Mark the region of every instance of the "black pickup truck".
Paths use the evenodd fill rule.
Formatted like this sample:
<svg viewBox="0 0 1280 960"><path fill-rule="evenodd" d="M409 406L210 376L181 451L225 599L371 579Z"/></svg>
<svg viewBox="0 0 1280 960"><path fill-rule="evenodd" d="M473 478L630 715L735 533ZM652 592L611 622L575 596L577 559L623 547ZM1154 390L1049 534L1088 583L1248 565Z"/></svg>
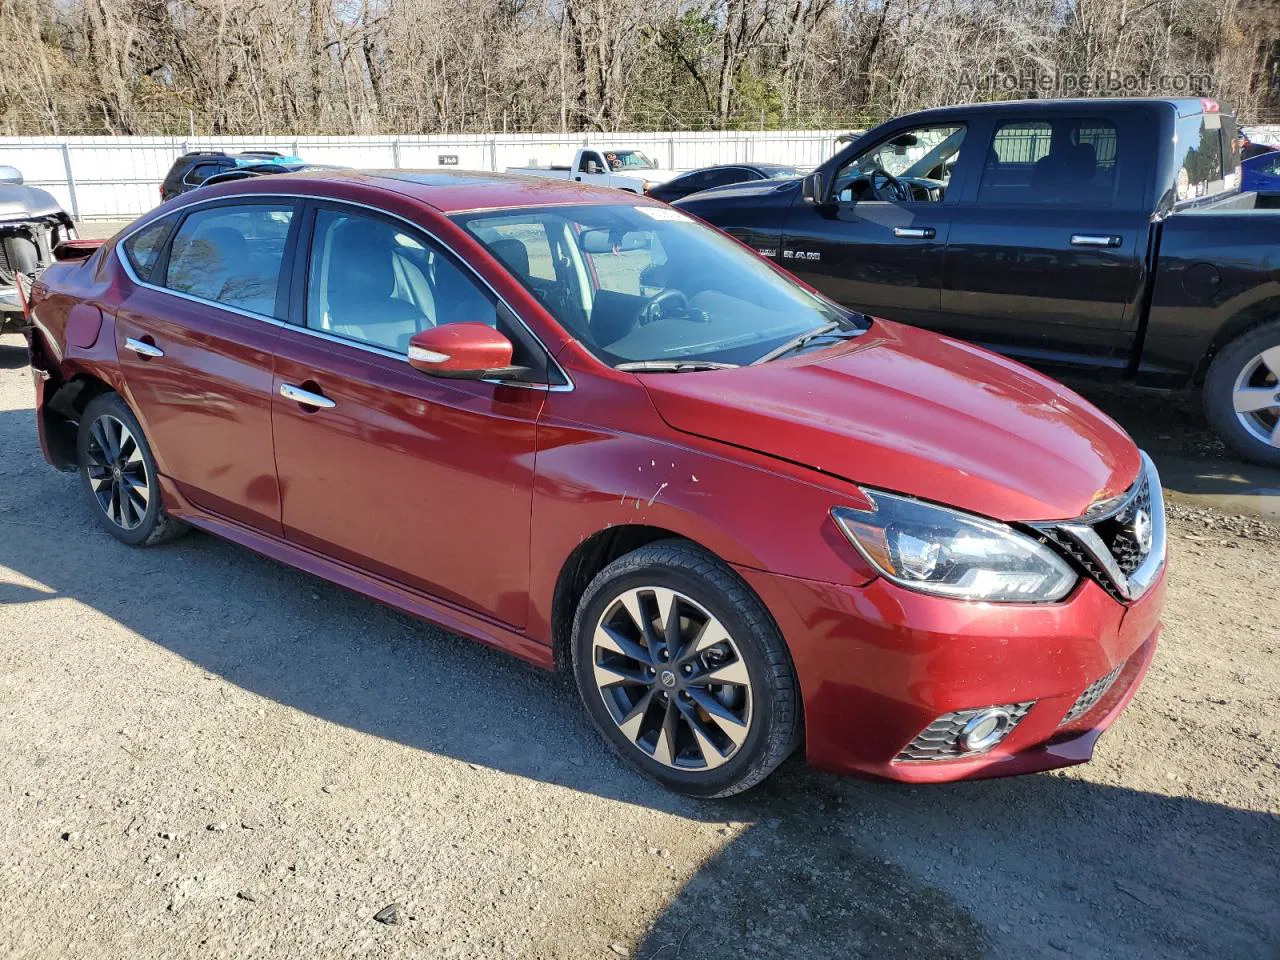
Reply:
<svg viewBox="0 0 1280 960"><path fill-rule="evenodd" d="M1241 455L1258 462L1280 466L1280 208L1280 198L1239 192L1239 144L1235 119L1211 100L1082 99L1005 102L934 109L895 119L864 134L803 179L735 185L689 196L675 205L725 230L848 307L968 339L1058 375L1111 376L1154 387L1203 387L1206 412L1214 428Z"/></svg>

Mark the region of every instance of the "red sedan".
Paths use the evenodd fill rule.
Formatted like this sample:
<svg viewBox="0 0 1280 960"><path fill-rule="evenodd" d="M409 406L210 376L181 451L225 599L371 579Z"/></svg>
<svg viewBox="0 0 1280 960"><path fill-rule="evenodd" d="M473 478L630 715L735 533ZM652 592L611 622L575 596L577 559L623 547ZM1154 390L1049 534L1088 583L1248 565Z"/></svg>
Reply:
<svg viewBox="0 0 1280 960"><path fill-rule="evenodd" d="M161 206L95 251L65 250L32 291L30 340L42 445L54 467L79 471L88 503L108 532L130 545L156 545L193 525L549 668L572 669L588 712L607 741L636 768L674 790L707 797L731 794L759 782L802 742L814 766L908 781L940 781L1038 771L1089 759L1095 740L1132 697L1154 653L1164 592L1165 522L1156 470L1115 423L1063 387L1019 365L957 341L844 311L728 237L652 200L577 185L480 174L335 171L234 183L191 193Z"/></svg>

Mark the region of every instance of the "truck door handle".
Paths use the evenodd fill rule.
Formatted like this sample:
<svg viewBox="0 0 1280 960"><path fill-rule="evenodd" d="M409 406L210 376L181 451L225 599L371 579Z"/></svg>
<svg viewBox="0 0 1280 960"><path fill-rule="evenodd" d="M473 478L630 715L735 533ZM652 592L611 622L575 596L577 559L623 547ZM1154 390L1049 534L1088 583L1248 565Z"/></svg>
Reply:
<svg viewBox="0 0 1280 960"><path fill-rule="evenodd" d="M282 383L279 388L279 392L282 397L292 400L300 404L321 409L331 409L336 407L336 402L320 394L312 392L288 383Z"/></svg>
<svg viewBox="0 0 1280 960"><path fill-rule="evenodd" d="M126 348L145 358L160 358L164 356L163 351L151 343L132 338L127 338L125 342Z"/></svg>
<svg viewBox="0 0 1280 960"><path fill-rule="evenodd" d="M933 239L936 235L936 229L931 227L921 228L895 227L893 232L896 237L914 239Z"/></svg>
<svg viewBox="0 0 1280 960"><path fill-rule="evenodd" d="M1071 238L1071 244L1077 246L1112 248L1120 246L1122 238L1116 235L1073 234Z"/></svg>

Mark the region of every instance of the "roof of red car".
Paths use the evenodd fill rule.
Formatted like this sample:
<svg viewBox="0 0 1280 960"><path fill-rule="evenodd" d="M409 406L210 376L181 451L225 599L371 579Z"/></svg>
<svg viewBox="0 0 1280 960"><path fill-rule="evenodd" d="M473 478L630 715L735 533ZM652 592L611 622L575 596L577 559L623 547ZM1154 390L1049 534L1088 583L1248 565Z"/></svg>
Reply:
<svg viewBox="0 0 1280 960"><path fill-rule="evenodd" d="M472 210L569 204L604 203L653 203L642 197L612 188L585 185L580 183L512 174L464 171L414 170L366 170L336 169L292 174L269 178L277 183L284 179L304 178L309 181L324 180L360 183L391 190L432 206L446 214Z"/></svg>

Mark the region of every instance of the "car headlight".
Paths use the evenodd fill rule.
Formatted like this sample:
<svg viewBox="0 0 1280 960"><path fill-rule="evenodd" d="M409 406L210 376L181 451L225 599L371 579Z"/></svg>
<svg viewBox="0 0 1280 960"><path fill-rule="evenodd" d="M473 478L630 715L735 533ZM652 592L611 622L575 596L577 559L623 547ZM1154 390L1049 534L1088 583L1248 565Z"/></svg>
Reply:
<svg viewBox="0 0 1280 960"><path fill-rule="evenodd" d="M872 506L867 510L836 506L831 512L833 519L859 552L886 578L900 586L926 593L966 600L1001 602L1052 602L1066 596L1077 581L1077 575L1052 548L999 522L896 495L872 490L863 491Z"/></svg>

